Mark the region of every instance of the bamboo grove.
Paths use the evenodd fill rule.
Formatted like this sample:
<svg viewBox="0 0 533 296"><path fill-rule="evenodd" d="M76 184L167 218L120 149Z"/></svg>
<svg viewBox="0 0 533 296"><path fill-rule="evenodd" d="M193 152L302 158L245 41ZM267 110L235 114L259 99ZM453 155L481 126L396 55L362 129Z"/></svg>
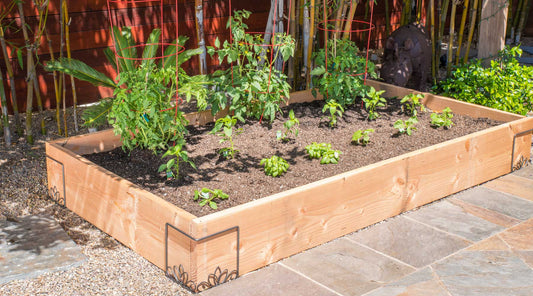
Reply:
<svg viewBox="0 0 533 296"><path fill-rule="evenodd" d="M41 133L47 134L43 112L43 102L39 88L36 70L46 61L40 61L38 53L41 39L46 40L49 60L72 58L72 51L70 45L70 23L68 1L59 0L60 42L53 42L48 31L48 19L50 0L5 0L4 9L0 13L0 42L2 59L4 66L0 72L0 77L3 83L0 87L0 104L2 109L0 125L5 143L9 146L13 141L15 135L21 137L25 135L28 143L33 144L32 119L36 104ZM283 30L283 20L291 20L286 24L289 33L296 41L296 48L294 57L290 59L284 69L293 90L300 90L312 87L310 75L313 65L314 53L328 40L351 39L365 40L365 33L355 36L353 28L356 20L368 20L370 12L370 1L352 0L303 0L281 1L271 0L271 7L265 33L271 32L274 26L277 30ZM487 20L481 19L482 0L423 0L389 1L375 0L374 5L385 12L378 16L385 20L380 22L385 37L399 26L415 22L424 24L432 43L432 76L434 82L443 78L439 73L439 66L443 57L441 50L443 44L454 50L448 50L444 58L446 64L445 73L449 73L454 65L467 62L470 53L475 46L476 38L480 23ZM76 133L79 128L77 124L78 120L76 82L74 78L64 74L53 72L53 90L55 94L55 120L59 135L68 137L67 117L73 116ZM533 0L508 0L503 2L501 9L508 9L507 18L506 37L509 43L519 44L521 40ZM204 16L205 3L201 0L194 0L196 46L205 50L200 54L197 72L203 74L208 72L205 35ZM26 104L25 116L21 116L16 92L15 83L15 66L25 71L26 93ZM23 7L30 6L37 11L38 24L34 26L27 25ZM17 44L6 39L4 34L7 29L22 32L24 39L24 44ZM67 85L71 86L72 112L67 109ZM378 48L382 45L375 36L371 36L372 47ZM12 107L12 117L8 118L8 96ZM273 19L277 19L281 25L272 26ZM22 121L25 117L25 129Z"/></svg>

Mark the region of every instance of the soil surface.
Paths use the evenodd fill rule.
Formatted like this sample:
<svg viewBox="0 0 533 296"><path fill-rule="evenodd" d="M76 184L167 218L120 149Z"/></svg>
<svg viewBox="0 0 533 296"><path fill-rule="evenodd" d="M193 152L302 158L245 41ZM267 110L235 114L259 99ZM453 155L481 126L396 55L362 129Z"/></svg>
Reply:
<svg viewBox="0 0 533 296"><path fill-rule="evenodd" d="M253 121L239 126L244 132L234 138L235 146L239 151L235 158L227 160L218 155L217 150L227 146L219 143L219 136L207 133L212 129L213 123L203 127L189 127L186 149L197 170L184 163L180 163L180 177L176 180L166 180L164 173L157 173L158 166L165 162L158 156L149 151L134 150L129 155L120 148L104 153L85 155L89 160L159 196L197 216L201 216L214 212L209 206L201 206L193 200L194 191L202 188L219 189L230 195L229 199L218 201L218 210L224 209L277 193L402 154L491 127L501 123L484 118L478 119L457 115L453 117L454 126L450 129L430 127L430 112L419 112L418 130L411 135L399 135L392 124L398 119L406 120L408 116L401 113L399 100L390 99L386 109L379 110L381 117L373 121L366 120L367 112L360 109L360 105L347 109L343 117L336 128L329 128L327 119L323 117L321 101L290 105L300 122L299 135L288 142L276 141L276 131L283 129L283 123L287 117L269 124ZM339 163L321 165L319 160L308 158L304 148L313 142L331 142L333 149L342 151ZM290 163L290 167L286 174L276 178L265 175L263 168L260 164L260 159L279 155ZM351 144L352 135L356 130L369 128L375 130L368 145L364 147ZM284 114L288 114L288 109L284 109Z"/></svg>

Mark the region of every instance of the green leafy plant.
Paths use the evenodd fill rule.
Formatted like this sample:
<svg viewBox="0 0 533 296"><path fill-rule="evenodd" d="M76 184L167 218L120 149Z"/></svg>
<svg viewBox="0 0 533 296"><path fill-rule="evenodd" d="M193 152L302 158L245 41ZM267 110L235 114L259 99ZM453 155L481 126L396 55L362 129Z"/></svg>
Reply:
<svg viewBox="0 0 533 296"><path fill-rule="evenodd" d="M395 122L393 126L393 127L397 129L399 134L404 134L411 135L413 131L415 131L418 129L414 126L418 123L418 119L415 117L410 117L409 119L405 121L400 119Z"/></svg>
<svg viewBox="0 0 533 296"><path fill-rule="evenodd" d="M276 136L278 140L280 140L285 141L285 142L290 140L290 136L292 135L295 137L297 137L299 133L298 126L299 128L299 122L298 118L295 117L294 112L292 109L289 112L289 120L285 121L283 125L285 129L284 131L277 131Z"/></svg>
<svg viewBox="0 0 533 296"><path fill-rule="evenodd" d="M308 155L310 159L316 159L320 158L320 164L328 164L332 163L334 164L338 163L340 155L342 152L338 150L333 150L330 143L321 143L313 142L313 143L305 147Z"/></svg>
<svg viewBox="0 0 533 296"><path fill-rule="evenodd" d="M357 130L352 136L352 142L356 143L358 145L365 146L369 143L370 139L370 134L374 132L374 129L367 129L363 130Z"/></svg>
<svg viewBox="0 0 533 296"><path fill-rule="evenodd" d="M375 110L379 107L383 107L385 106L387 102L385 98L381 97L381 95L385 92L384 90L380 91L376 91L373 87L370 87L369 91L367 92L365 97L362 99L364 103L364 105L368 113L368 119L371 120L377 119L380 116L379 113Z"/></svg>
<svg viewBox="0 0 533 296"><path fill-rule="evenodd" d="M265 158L260 161L260 165L264 165L265 174L274 177L278 177L285 173L288 170L289 166L288 162L282 158L276 155L273 155L273 156L269 158Z"/></svg>
<svg viewBox="0 0 533 296"><path fill-rule="evenodd" d="M334 100L344 108L355 103L357 96L364 96L368 89L363 80L365 69L366 69L370 77L377 78L375 70L375 66L371 61L366 61L365 57L361 56L357 47L354 42L348 39L333 39L328 41L327 46L327 66L326 63L326 48L320 49L315 55L314 59L316 68L311 71L313 78L313 84L324 97L326 101ZM317 90L313 88L312 92L315 97L317 96Z"/></svg>
<svg viewBox="0 0 533 296"><path fill-rule="evenodd" d="M452 118L453 118L452 110L448 107L446 107L440 114L438 113L432 113L431 116L431 125L438 128L439 127L444 127L448 129L452 127L454 124L451 119Z"/></svg>
<svg viewBox="0 0 533 296"><path fill-rule="evenodd" d="M193 201L198 201L200 206L202 206L209 205L212 209L216 210L218 207L216 199L220 200L224 200L229 198L229 195L225 193L221 190L217 189L212 190L204 187L200 190L196 190L195 189Z"/></svg>
<svg viewBox="0 0 533 296"><path fill-rule="evenodd" d="M162 156L162 158L169 156L173 156L173 158L170 158L167 162L159 166L158 172L166 171L167 179L172 179L173 177L178 178L179 174L180 164L180 159L188 164L196 170L196 165L189 159L187 151L184 150L183 147L185 143L181 138L180 140L176 142L174 146L170 147Z"/></svg>
<svg viewBox="0 0 533 296"><path fill-rule="evenodd" d="M402 104L401 107L402 112L408 115L408 116L412 116L416 117L418 114L418 110L419 108L421 112L425 112L425 107L421 102L421 100L425 97L421 94L408 94L401 99L400 103Z"/></svg>
<svg viewBox="0 0 533 296"><path fill-rule="evenodd" d="M238 151L234 146L233 136L241 134L243 132L242 128L235 129L237 122L237 117L228 115L224 117L216 120L214 128L210 132L210 134L214 134L221 137L219 143L229 142L229 147L225 147L219 150L219 152L223 157L227 159L234 158Z"/></svg>
<svg viewBox="0 0 533 296"><path fill-rule="evenodd" d="M243 22L252 14L245 10L234 11L227 24L231 31L233 42L225 41L222 45L217 38L213 47L207 47L208 53L212 56L216 53L221 64L225 61L229 64L236 64L228 69L216 71L212 78L215 85L210 100L213 114L227 107L236 115L243 118L247 117L264 118L271 121L275 119L276 114L281 112L281 105L289 95L290 86L286 80L286 76L281 70L276 68L275 64L279 57L285 62L294 54L295 44L293 37L284 33L268 34L269 40L264 40L261 36L249 34L244 31L249 27Z"/></svg>
<svg viewBox="0 0 533 296"><path fill-rule="evenodd" d="M533 66L520 65L516 57L520 57L522 53L520 47L510 47L506 46L498 55L496 59L491 61L489 67L483 67L480 60L476 60L470 63L458 66L452 72L449 78L439 82L433 91L460 100L518 114L525 115L533 109Z"/></svg>
<svg viewBox="0 0 533 296"><path fill-rule="evenodd" d="M98 103L88 107L84 110L81 116L84 121L83 127L91 128L97 128L106 125L108 121L107 117L111 109L112 105L112 98L104 98L98 102Z"/></svg>
<svg viewBox="0 0 533 296"><path fill-rule="evenodd" d="M344 108L338 103L334 100L330 100L326 101L324 106L322 110L323 113L329 113L328 117L329 119L329 123L330 127L332 127L336 126L337 122L337 117L342 117L342 116L344 112Z"/></svg>

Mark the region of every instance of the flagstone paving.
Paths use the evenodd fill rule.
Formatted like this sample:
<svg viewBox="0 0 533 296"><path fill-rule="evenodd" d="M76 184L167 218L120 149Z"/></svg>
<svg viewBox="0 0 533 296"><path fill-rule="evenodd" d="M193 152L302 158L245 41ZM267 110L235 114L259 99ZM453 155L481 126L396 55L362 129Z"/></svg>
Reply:
<svg viewBox="0 0 533 296"><path fill-rule="evenodd" d="M523 296L533 296L533 166L529 166L518 171L443 199L431 204L298 254L225 284L206 291L201 295L302 295L427 296Z"/></svg>
<svg viewBox="0 0 533 296"><path fill-rule="evenodd" d="M13 221L4 221L0 222L0 285L16 279L25 279L35 277L46 272L65 270L83 263L86 259L81 250L71 239L56 221L52 217L44 216L26 216Z"/></svg>

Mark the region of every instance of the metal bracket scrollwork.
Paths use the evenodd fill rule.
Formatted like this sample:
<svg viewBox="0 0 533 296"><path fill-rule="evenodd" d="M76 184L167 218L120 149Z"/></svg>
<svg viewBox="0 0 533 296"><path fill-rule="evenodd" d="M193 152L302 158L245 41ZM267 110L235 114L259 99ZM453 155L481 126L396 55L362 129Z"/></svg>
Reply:
<svg viewBox="0 0 533 296"><path fill-rule="evenodd" d="M516 163L516 164L513 165L512 171L514 171L522 168L528 165L529 164L529 160L523 156L521 155Z"/></svg>
<svg viewBox="0 0 533 296"><path fill-rule="evenodd" d="M57 160L47 155L46 154L47 159L49 159L54 162L60 165L61 167L62 180L63 192L62 192L54 185L50 187L49 186L48 193L49 197L55 202L59 205L63 207L66 207L66 192L65 175L65 171L64 164Z"/></svg>
<svg viewBox="0 0 533 296"><path fill-rule="evenodd" d="M518 160L516 164L514 162L514 157L516 141L516 138L533 132L533 129L529 129L516 134L513 137L512 151L511 158L511 163L510 167L511 171L512 172L525 166L530 161L521 155Z"/></svg>
<svg viewBox="0 0 533 296"><path fill-rule="evenodd" d="M238 278L239 274L239 244L240 234L239 227L235 226L212 234L198 239L194 238L181 230L166 222L165 229L165 269L166 275L172 278L177 282L187 288L194 293L200 292L219 285L231 280ZM221 234L234 231L237 232L236 257L236 270L230 271L227 269L222 270L220 267L216 267L214 272L208 275L208 279L199 283L195 283L194 281L189 279L189 275L185 270L182 264L176 265L170 267L168 263L168 233L169 227L177 231L191 240L197 242L204 241Z"/></svg>

